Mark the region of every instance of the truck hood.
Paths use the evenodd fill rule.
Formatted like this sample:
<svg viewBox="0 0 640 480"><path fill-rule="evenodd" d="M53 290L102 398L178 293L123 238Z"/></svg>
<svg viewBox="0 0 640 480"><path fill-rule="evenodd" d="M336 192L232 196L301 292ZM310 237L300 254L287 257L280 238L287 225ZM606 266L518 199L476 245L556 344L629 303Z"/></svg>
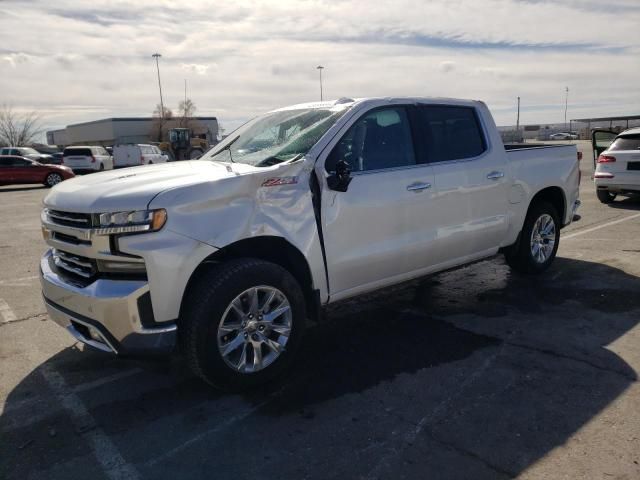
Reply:
<svg viewBox="0 0 640 480"><path fill-rule="evenodd" d="M54 187L44 200L45 207L66 211L84 213L112 212L124 210L146 209L150 201L161 192L175 188L213 181L248 173L258 169L244 165L236 165L197 160L166 163L114 170L82 176L62 182Z"/></svg>

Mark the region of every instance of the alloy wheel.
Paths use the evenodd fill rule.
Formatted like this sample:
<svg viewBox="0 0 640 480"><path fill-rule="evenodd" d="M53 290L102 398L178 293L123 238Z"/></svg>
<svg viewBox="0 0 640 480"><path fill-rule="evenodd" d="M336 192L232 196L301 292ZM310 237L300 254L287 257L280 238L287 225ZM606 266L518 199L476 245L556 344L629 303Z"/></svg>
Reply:
<svg viewBox="0 0 640 480"><path fill-rule="evenodd" d="M217 335L217 344L219 352L226 364L233 369L241 373L253 373L263 370L279 358L284 351L290 336L292 327L292 312L290 302L284 294L276 288L262 285L250 288L244 291L233 300L226 309L218 326Z"/></svg>

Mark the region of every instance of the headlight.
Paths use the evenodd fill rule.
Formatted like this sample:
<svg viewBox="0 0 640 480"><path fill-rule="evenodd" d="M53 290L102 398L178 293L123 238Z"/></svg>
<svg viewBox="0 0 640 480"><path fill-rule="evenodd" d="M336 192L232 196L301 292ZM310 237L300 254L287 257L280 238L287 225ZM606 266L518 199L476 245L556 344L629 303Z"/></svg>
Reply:
<svg viewBox="0 0 640 480"><path fill-rule="evenodd" d="M156 210L128 211L124 212L104 213L98 215L98 225L94 228L93 233L97 235L104 235L143 232L150 232L160 230L166 222L167 218L167 213L165 209L158 209Z"/></svg>

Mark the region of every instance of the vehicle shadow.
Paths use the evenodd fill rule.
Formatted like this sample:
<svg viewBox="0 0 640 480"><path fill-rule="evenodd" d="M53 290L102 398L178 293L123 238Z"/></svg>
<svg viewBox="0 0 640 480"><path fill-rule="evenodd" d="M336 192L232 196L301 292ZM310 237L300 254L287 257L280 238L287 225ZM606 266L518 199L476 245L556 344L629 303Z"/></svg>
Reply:
<svg viewBox="0 0 640 480"><path fill-rule="evenodd" d="M136 367L141 373L78 395L95 421L146 478L197 478L205 471L217 471L217 478L241 478L259 473L265 478L350 478L374 476L385 478L499 478L517 475L560 445L620 396L637 379L634 370L621 358L604 347L625 334L638 323L640 279L610 266L560 257L552 269L537 278L512 274L500 260L488 261L347 301L332 308L328 320L308 330L297 364L285 379L241 396L216 392L185 372L180 361L118 361L103 354L69 348L46 360L9 393L1 421L0 478L19 478L31 469L46 471L63 460L78 456L78 432L49 438L48 426L69 423L60 411L22 427L16 420L26 399L43 394L42 369L54 368L71 388ZM150 453L175 451L181 454L158 464L147 462ZM259 445L260 455L247 459L246 445ZM220 429L231 417L235 428ZM407 442L403 432L418 432ZM24 451L15 447L34 440ZM386 459L380 470L375 470L382 458ZM445 448L447 455L433 454Z"/></svg>
<svg viewBox="0 0 640 480"><path fill-rule="evenodd" d="M41 184L34 184L32 185L11 187L5 186L0 185L0 193L5 192L13 192L27 191L45 189L49 188Z"/></svg>
<svg viewBox="0 0 640 480"><path fill-rule="evenodd" d="M635 195L637 196L624 197L617 199L613 202L606 205L612 208L630 210L640 210L640 195Z"/></svg>

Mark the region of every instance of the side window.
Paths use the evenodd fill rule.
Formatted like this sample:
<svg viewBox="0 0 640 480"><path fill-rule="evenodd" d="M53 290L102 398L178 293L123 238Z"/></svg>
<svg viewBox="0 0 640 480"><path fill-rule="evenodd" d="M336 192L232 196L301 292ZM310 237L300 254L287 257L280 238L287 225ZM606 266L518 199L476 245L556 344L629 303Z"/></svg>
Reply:
<svg viewBox="0 0 640 480"><path fill-rule="evenodd" d="M27 160L20 158L13 157L11 160L11 165L17 167L23 167L31 165L31 162Z"/></svg>
<svg viewBox="0 0 640 480"><path fill-rule="evenodd" d="M476 157L486 150L486 144L483 133L474 109L469 107L441 106L421 106L419 110L419 124L418 129L423 139L426 149L427 162L437 162L470 158Z"/></svg>
<svg viewBox="0 0 640 480"><path fill-rule="evenodd" d="M356 121L333 149L326 161L325 168L329 171L334 171L336 163L340 160L344 160L348 162L354 172L376 170L413 165L416 163L408 118L404 107L394 107L375 110L366 114Z"/></svg>

